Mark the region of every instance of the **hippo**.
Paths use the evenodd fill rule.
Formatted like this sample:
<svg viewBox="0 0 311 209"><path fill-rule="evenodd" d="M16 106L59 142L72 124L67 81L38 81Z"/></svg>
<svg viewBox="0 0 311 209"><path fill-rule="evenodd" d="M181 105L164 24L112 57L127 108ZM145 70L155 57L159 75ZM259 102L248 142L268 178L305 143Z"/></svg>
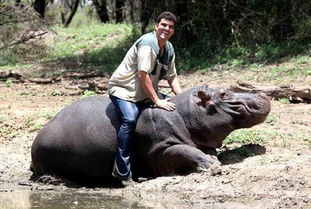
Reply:
<svg viewBox="0 0 311 209"><path fill-rule="evenodd" d="M237 129L251 127L264 121L270 110L270 99L263 93L256 94L233 92L225 88L210 88L206 86L198 86L171 98L177 108L173 111L168 111L148 105L141 113L137 122L134 139L131 143L131 160L133 176L140 177L152 177L190 173L198 171L206 170L213 165L220 165L218 159L207 151L221 147L224 139L233 131ZM117 145L117 131L120 125L120 121L113 105L108 97L100 96L94 96L81 99L64 108L47 123L38 133L31 147L31 156L32 160L31 169L36 177L46 174L71 178L86 178L99 177L103 179L110 179L113 167Z"/></svg>

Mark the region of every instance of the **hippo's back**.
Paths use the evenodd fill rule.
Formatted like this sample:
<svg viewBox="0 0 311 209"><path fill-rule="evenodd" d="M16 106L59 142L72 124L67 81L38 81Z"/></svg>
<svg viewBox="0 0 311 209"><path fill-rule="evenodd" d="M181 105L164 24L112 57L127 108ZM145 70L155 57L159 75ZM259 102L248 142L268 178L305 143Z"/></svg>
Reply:
<svg viewBox="0 0 311 209"><path fill-rule="evenodd" d="M43 128L36 137L33 143L31 151L32 161L32 169L36 175L49 174L53 174L65 176L90 176L101 175L110 176L113 164L117 142L116 139L116 130L118 130L119 122L114 107L109 98L103 97L87 97L76 102L64 108L50 121Z"/></svg>

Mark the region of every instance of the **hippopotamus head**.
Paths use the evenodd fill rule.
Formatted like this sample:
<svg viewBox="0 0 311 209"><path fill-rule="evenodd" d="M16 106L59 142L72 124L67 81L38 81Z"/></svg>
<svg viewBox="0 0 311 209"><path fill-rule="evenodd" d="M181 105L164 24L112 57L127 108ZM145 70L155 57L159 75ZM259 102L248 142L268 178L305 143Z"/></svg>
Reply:
<svg viewBox="0 0 311 209"><path fill-rule="evenodd" d="M250 93L240 93L231 91L225 88L220 88L216 89L210 89L207 91L198 91L197 96L201 99L201 103L206 109L209 114L212 109L221 112L228 115L232 118L232 125L234 129L243 128L248 128L260 123L263 122L270 111L270 98L263 93L256 93L258 94Z"/></svg>
<svg viewBox="0 0 311 209"><path fill-rule="evenodd" d="M247 128L260 123L263 122L270 111L270 99L263 93L256 94L250 93L240 93L231 91L225 88L208 88L206 85L190 90L188 96L190 96L189 107L184 100L178 108L180 113L184 119L186 125L191 135L192 140L199 146L213 148L222 146L222 141L234 130L241 128Z"/></svg>

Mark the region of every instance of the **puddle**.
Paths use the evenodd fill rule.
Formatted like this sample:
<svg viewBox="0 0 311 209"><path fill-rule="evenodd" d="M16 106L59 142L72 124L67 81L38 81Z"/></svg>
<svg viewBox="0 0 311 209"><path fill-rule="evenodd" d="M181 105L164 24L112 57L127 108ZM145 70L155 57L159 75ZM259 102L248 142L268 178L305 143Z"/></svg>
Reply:
<svg viewBox="0 0 311 209"><path fill-rule="evenodd" d="M27 209L38 208L51 209L80 208L86 208L90 209L95 208L111 208L109 209L118 208L140 208L142 209L151 207L142 205L136 201L131 201L121 197L112 196L108 196L100 193L88 192L66 192L44 191L35 191L19 190L21 191L4 192L0 192L0 209Z"/></svg>

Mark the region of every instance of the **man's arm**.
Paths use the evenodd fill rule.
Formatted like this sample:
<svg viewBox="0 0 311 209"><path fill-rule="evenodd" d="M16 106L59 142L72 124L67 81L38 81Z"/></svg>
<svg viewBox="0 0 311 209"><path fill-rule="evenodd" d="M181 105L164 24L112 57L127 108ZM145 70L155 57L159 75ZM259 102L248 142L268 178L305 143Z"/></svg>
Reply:
<svg viewBox="0 0 311 209"><path fill-rule="evenodd" d="M151 100L157 105L157 107L170 111L172 111L176 108L175 104L166 100L160 100L156 92L153 87L152 82L148 73L143 71L138 71L138 77L140 81L141 85L143 89L148 95Z"/></svg>
<svg viewBox="0 0 311 209"><path fill-rule="evenodd" d="M178 76L175 76L169 80L168 79L168 83L170 86L175 95L182 93L182 89L181 89L179 81L177 77Z"/></svg>

